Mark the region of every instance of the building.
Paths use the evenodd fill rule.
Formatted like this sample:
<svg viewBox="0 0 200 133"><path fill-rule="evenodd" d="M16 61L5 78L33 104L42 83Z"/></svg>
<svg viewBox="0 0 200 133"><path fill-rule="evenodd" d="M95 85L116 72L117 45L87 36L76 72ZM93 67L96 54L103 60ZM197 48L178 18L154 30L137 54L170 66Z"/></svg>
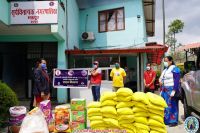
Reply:
<svg viewBox="0 0 200 133"><path fill-rule="evenodd" d="M10 18L15 18L11 12L10 6L15 8L16 3L20 4L20 2L11 2L5 0L6 1L0 1L0 12L5 12L5 14L0 16L0 58L1 63L0 67L2 70L0 74L0 78L14 88L20 97L25 98L30 97L31 79L31 72L35 59L39 57L45 57L49 63L49 70L56 67L61 68L91 68L93 60L98 60L103 71L103 79L102 90L111 89L111 80L109 77L109 73L115 61L120 61L123 68L128 68L127 70L128 75L127 82L133 81L135 89L142 90L143 86L143 72L145 64L148 59L155 63L160 63L160 59L167 48L161 45L148 44L147 36L154 36L155 12L154 8L155 0L99 0L58 0L58 2L57 22L53 22L57 18L47 20L43 23L26 23L14 24ZM53 89L52 96L57 98L59 102L66 102L70 94L71 98L78 97L92 99L87 97L91 90L85 89L57 89ZM33 1L22 0L25 7ZM57 1L52 1L46 2L47 6L51 3L56 3ZM35 3L41 2L40 0ZM34 8L38 10L36 6Z"/></svg>

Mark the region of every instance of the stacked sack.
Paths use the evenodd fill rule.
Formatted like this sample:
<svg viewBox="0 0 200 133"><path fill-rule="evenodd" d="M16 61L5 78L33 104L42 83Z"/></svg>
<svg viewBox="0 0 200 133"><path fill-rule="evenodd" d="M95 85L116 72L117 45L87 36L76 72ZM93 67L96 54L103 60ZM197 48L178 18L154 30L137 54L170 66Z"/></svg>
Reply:
<svg viewBox="0 0 200 133"><path fill-rule="evenodd" d="M132 101L134 105L132 109L132 110L134 114L134 119L135 121L133 125L134 125L135 128L136 126L136 132L139 133L149 133L150 129L148 125L148 116L149 118L148 110L147 105L148 107L149 102L148 98L147 98L145 93L141 92L137 92L133 94L132 99L134 101Z"/></svg>
<svg viewBox="0 0 200 133"><path fill-rule="evenodd" d="M148 97L149 101L148 107L149 113L148 126L149 124L150 129L150 133L167 133L167 131L166 127L164 123L164 110L167 106L166 102L165 101L162 97L152 93L147 93L146 96Z"/></svg>
<svg viewBox="0 0 200 133"><path fill-rule="evenodd" d="M116 106L117 110L119 124L121 129L126 129L126 132L129 133L135 133L136 131L135 127L133 125L134 119L133 110L132 112L132 107L134 103L132 101L133 91L128 88L120 88L116 93L117 96L116 99L118 102Z"/></svg>
<svg viewBox="0 0 200 133"><path fill-rule="evenodd" d="M93 129L105 129L102 115L101 110L101 106L100 102L91 102L93 103L89 103L87 107L88 109L87 114L88 112L88 118L90 121L90 127Z"/></svg>
<svg viewBox="0 0 200 133"><path fill-rule="evenodd" d="M117 112L116 107L117 102L116 99L116 93L114 92L104 92L101 96L100 100L101 104L101 111L103 118L104 123L104 127L107 129L118 129L120 128L119 125Z"/></svg>

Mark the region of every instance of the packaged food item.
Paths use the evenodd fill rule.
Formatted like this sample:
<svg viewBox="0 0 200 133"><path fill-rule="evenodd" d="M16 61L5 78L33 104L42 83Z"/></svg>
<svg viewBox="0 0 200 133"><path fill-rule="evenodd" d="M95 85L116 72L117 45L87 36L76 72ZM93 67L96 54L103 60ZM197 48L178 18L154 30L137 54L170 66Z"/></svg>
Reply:
<svg viewBox="0 0 200 133"><path fill-rule="evenodd" d="M45 120L43 112L37 107L36 107L27 114L22 123L19 133L49 133L49 132L46 120Z"/></svg>
<svg viewBox="0 0 200 133"><path fill-rule="evenodd" d="M81 130L86 129L86 123L78 122L70 122L70 127L72 132L76 131L77 130Z"/></svg>
<svg viewBox="0 0 200 133"><path fill-rule="evenodd" d="M71 118L73 122L84 122L82 123L87 122L86 119L86 111L71 111Z"/></svg>
<svg viewBox="0 0 200 133"><path fill-rule="evenodd" d="M27 112L26 107L22 106L13 106L15 107L10 107L9 111L10 113L10 117L9 121L11 125L13 125L17 126L21 125L21 124L23 120L26 115Z"/></svg>
<svg viewBox="0 0 200 133"><path fill-rule="evenodd" d="M40 103L40 108L42 111L44 115L48 125L49 123L52 118L51 104L50 100L46 100L41 102Z"/></svg>
<svg viewBox="0 0 200 133"><path fill-rule="evenodd" d="M70 116L69 107L68 105L59 105L55 107L55 127L54 132L69 132L70 130L69 124L70 120Z"/></svg>
<svg viewBox="0 0 200 133"><path fill-rule="evenodd" d="M72 99L71 102L71 110L74 111L80 111L85 110L86 104L86 99Z"/></svg>

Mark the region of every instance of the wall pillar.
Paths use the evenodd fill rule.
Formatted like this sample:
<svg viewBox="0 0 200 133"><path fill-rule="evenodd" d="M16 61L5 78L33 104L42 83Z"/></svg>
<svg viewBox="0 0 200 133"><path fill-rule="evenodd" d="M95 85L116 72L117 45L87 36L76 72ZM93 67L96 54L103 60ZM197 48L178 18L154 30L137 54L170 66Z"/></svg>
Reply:
<svg viewBox="0 0 200 133"><path fill-rule="evenodd" d="M67 69L67 61L65 53L66 46L66 42L65 41L61 41L59 42L58 43L58 57L57 57L58 59L57 68L62 69ZM57 99L58 103L66 103L68 98L67 96L68 96L67 92L67 88L57 88Z"/></svg>

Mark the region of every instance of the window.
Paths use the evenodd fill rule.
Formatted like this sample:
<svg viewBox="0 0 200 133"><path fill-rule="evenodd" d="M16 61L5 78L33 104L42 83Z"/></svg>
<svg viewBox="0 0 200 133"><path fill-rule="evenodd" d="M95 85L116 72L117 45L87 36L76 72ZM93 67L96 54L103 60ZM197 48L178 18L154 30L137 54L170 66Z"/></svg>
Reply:
<svg viewBox="0 0 200 133"><path fill-rule="evenodd" d="M104 32L113 31L124 30L125 28L125 23L124 12L124 8L119 8L115 9L103 11L100 11L98 16L99 20L99 32Z"/></svg>

